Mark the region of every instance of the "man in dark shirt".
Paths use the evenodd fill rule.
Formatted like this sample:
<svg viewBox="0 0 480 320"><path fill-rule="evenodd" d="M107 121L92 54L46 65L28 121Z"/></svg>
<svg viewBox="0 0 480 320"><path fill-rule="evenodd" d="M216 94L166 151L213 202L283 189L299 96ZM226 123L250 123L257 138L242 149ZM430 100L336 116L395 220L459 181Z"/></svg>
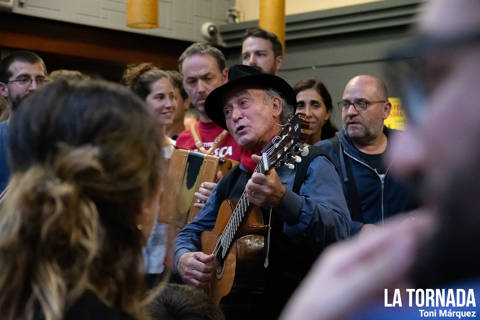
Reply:
<svg viewBox="0 0 480 320"><path fill-rule="evenodd" d="M388 147L391 136L394 131L384 126L384 120L389 116L391 108L386 87L382 79L369 75L359 75L350 80L345 87L342 99L338 104L342 111L343 128L333 139L320 141L317 145L321 147L330 157L335 164L343 183L343 187L352 217L352 234L357 232L367 224L369 225L384 221L386 218L406 210L409 202L409 194L407 186L391 176L389 172L389 165L384 162L384 155Z"/></svg>

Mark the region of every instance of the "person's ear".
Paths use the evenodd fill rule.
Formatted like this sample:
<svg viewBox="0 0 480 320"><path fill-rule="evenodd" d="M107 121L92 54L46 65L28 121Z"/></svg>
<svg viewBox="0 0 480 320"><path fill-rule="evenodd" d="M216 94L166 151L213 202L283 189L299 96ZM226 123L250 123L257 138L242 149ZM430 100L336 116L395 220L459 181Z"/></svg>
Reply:
<svg viewBox="0 0 480 320"><path fill-rule="evenodd" d="M275 64L277 72L278 74L278 72L281 68L283 65L283 63L284 59L282 55L275 57Z"/></svg>
<svg viewBox="0 0 480 320"><path fill-rule="evenodd" d="M283 105L283 101L281 98L277 97L272 97L272 101L273 115L276 117L280 117L280 116L282 112Z"/></svg>
<svg viewBox="0 0 480 320"><path fill-rule="evenodd" d="M328 121L329 120L331 116L332 110L327 110L326 113L325 121Z"/></svg>
<svg viewBox="0 0 480 320"><path fill-rule="evenodd" d="M185 100L184 98L184 106L183 106L185 111L187 111L190 107L191 102L189 97L188 96Z"/></svg>
<svg viewBox="0 0 480 320"><path fill-rule="evenodd" d="M222 72L223 80L224 80L223 83L224 84L228 82L228 69L226 68L224 68Z"/></svg>
<svg viewBox="0 0 480 320"><path fill-rule="evenodd" d="M384 120L387 119L390 114L391 110L391 103L387 100L384 105Z"/></svg>
<svg viewBox="0 0 480 320"><path fill-rule="evenodd" d="M7 98L8 96L8 87L6 83L2 82L0 82L0 93L3 97Z"/></svg>

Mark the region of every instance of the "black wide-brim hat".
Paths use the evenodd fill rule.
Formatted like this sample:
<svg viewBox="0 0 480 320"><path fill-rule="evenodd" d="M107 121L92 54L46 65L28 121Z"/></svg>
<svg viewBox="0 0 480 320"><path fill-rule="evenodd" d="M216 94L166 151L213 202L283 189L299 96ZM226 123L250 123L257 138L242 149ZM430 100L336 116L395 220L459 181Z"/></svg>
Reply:
<svg viewBox="0 0 480 320"><path fill-rule="evenodd" d="M228 74L228 82L212 91L208 96L205 102L205 111L210 119L225 129L227 129L226 123L223 110L224 96L230 91L239 87L252 88L272 89L279 93L286 101L289 104L294 108L296 107L296 96L292 88L286 81L281 78L271 74L262 73L260 68L243 65L235 65L230 68Z"/></svg>

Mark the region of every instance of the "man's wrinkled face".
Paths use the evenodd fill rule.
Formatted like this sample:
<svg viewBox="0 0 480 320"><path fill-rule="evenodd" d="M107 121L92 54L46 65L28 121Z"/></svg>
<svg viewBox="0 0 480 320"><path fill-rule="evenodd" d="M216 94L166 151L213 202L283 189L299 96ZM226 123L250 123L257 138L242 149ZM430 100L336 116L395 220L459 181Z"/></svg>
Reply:
<svg viewBox="0 0 480 320"><path fill-rule="evenodd" d="M182 65L182 73L184 78L183 82L185 91L186 91L192 103L201 114L206 114L204 105L207 97L210 93L212 91L221 85L226 81L226 76L227 70L220 70L215 60L211 55L205 54L204 55L196 54L185 59Z"/></svg>
<svg viewBox="0 0 480 320"><path fill-rule="evenodd" d="M225 96L224 101L224 112L227 128L237 143L243 148L249 150L257 151L265 146L278 131L278 122L282 109L281 100L276 97L271 97L267 95L263 89L242 89L229 91Z"/></svg>
<svg viewBox="0 0 480 320"><path fill-rule="evenodd" d="M343 94L342 101L347 101L351 103L358 101L368 102L368 107L364 110L359 110L351 104L346 108L342 108L342 115L343 125L348 136L355 142L360 142L364 145L375 139L382 134L384 120L388 117L390 110L390 105L386 102L386 98L379 93L377 82L368 76L360 76L351 80L346 86Z"/></svg>
<svg viewBox="0 0 480 320"><path fill-rule="evenodd" d="M255 66L261 68L264 73L277 74L282 65L283 61L283 57L281 56L276 57L273 50L272 43L267 39L260 38L254 37L249 37L244 40L242 47L242 65Z"/></svg>
<svg viewBox="0 0 480 320"><path fill-rule="evenodd" d="M43 64L41 62L33 64L26 62L16 61L10 66L9 70L12 75L8 80L8 83L4 83L0 88L1 94L6 98L12 109L14 112L22 100L31 92L36 90L44 85L47 80L47 75Z"/></svg>

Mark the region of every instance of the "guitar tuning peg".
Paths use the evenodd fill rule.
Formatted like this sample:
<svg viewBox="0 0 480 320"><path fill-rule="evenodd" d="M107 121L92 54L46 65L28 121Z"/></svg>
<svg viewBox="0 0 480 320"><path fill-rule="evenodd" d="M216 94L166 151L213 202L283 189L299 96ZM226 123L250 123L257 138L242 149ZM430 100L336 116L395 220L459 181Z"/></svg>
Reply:
<svg viewBox="0 0 480 320"><path fill-rule="evenodd" d="M291 157L293 158L291 159L295 159L294 160L296 163L300 163L302 161L300 156L296 155Z"/></svg>
<svg viewBox="0 0 480 320"><path fill-rule="evenodd" d="M290 163L286 163L285 165L288 169L292 170L296 167L294 165Z"/></svg>
<svg viewBox="0 0 480 320"><path fill-rule="evenodd" d="M304 145L301 149L300 147L301 155L303 157L304 157L308 155L309 153L309 149L308 145Z"/></svg>

